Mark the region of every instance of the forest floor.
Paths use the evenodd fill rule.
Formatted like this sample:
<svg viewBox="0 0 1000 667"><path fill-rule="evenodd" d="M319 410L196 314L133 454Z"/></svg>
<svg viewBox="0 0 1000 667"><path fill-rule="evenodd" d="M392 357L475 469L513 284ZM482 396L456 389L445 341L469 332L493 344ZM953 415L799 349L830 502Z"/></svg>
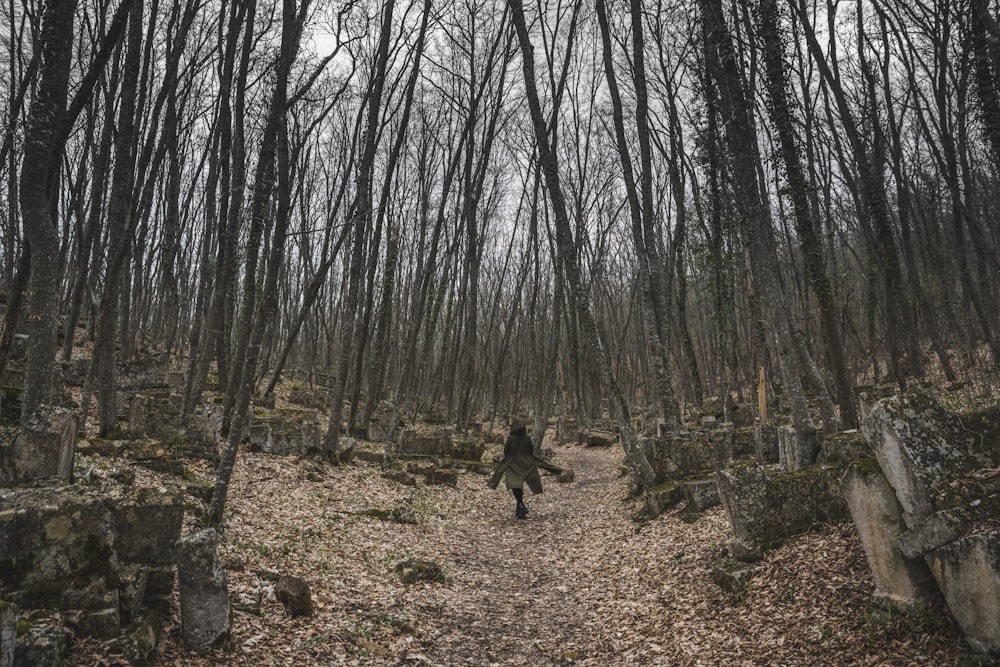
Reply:
<svg viewBox="0 0 1000 667"><path fill-rule="evenodd" d="M717 506L690 524L672 512L645 524L633 521L635 502L628 499L620 448L556 447L556 462L575 471L575 481L564 485L544 475L545 493L528 497L529 518L517 521L509 491L488 489L484 475L460 474L458 487L401 485L382 477L378 465L359 463L337 468L314 460L241 453L232 485L222 550L232 600L246 610L260 601L260 612L234 612L234 651L198 656L182 649L178 604L166 622L154 665L728 665L978 665L947 612L907 615L876 608L871 602L873 583L852 525L823 526L766 555L748 590L738 597L723 592L712 582L711 567L722 558L730 532L723 510ZM316 611L311 618L290 618L275 597L268 572L296 575L309 582ZM446 582L402 585L394 566L411 557L440 564ZM68 657L68 665L115 665L101 643L78 641ZM418 524L383 522L365 512L406 506L415 511ZM199 529L190 517L184 531Z"/></svg>

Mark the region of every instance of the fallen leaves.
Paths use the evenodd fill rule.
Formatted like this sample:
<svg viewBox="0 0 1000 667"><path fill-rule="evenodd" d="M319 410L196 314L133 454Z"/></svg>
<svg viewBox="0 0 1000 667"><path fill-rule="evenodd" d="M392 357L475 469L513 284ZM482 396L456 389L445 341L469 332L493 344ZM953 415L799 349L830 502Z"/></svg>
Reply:
<svg viewBox="0 0 1000 667"><path fill-rule="evenodd" d="M626 498L627 479L619 475L622 456L618 448L556 447L557 463L575 471L576 482L557 485L548 477L544 495L528 497L529 519L515 520L513 498L504 490L489 490L482 475L461 474L457 487L404 486L383 477L378 466L360 464L337 468L308 460L248 453L241 455L234 475L222 552L228 562L242 565L229 571L231 597L260 612L233 614L236 651L197 656L180 646L177 604L154 665L222 665L804 665L955 664L965 648L954 624L945 623L924 634L894 627L890 633L870 618L873 583L852 526L835 526L797 538L768 556L742 596L723 594L710 575L731 535L723 510L714 507L692 524L668 514L636 530ZM291 619L273 596L273 583L258 573L287 574L305 578L313 592L315 616ZM416 557L441 565L446 583L402 584L394 571L397 564ZM80 642L70 655L69 665L93 665L101 651L100 644ZM413 511L416 524L385 522L377 517L402 506Z"/></svg>

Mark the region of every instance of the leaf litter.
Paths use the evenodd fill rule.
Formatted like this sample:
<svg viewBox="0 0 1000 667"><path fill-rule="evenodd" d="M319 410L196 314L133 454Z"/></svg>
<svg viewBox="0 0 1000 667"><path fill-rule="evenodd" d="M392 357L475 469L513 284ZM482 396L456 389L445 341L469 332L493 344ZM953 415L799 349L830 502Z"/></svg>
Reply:
<svg viewBox="0 0 1000 667"><path fill-rule="evenodd" d="M165 666L252 665L592 665L755 665L957 665L970 654L947 610L913 616L882 610L871 602L874 584L852 525L823 526L766 555L748 588L738 596L723 592L711 579L712 566L723 558L731 534L723 509L711 508L693 522L682 521L679 509L647 523L636 523L620 449L556 446L557 464L575 470L575 481L564 485L544 476L545 493L528 497L529 518L515 519L513 498L505 489L489 490L484 475L462 473L456 486L405 486L383 477L379 465L359 462L340 468L310 459L242 452L233 477L221 551L233 604L234 651L199 655L185 650L180 639L180 613L177 597L152 664ZM273 594L278 574L298 575L309 583L316 611L312 617L290 618ZM443 568L446 582L403 585L393 568L410 557L431 561ZM77 641L67 658L67 665L115 665L104 642ZM377 515L401 506L413 510L415 525L382 520ZM201 528L190 511L185 520L185 533ZM192 467L207 478L215 473L208 465ZM491 444L484 461L500 450Z"/></svg>

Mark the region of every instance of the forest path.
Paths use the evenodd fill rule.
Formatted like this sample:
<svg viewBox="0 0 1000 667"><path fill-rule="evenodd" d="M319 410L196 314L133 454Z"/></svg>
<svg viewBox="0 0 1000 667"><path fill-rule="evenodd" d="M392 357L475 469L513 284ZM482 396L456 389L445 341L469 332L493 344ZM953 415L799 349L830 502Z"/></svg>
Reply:
<svg viewBox="0 0 1000 667"><path fill-rule="evenodd" d="M629 516L631 506L624 503L626 479L621 476L619 451L576 447L557 448L557 464L575 471L575 482L558 485L553 477L543 474L544 494L532 495L525 489L530 512L526 520L515 519L513 495L502 485L498 490L472 494L466 515L456 517L453 526L467 538L441 557L451 562L446 629L436 639L427 656L435 665L464 661L470 664L555 664L614 651L614 634L619 606L636 592L625 589L622 574L622 551L637 531Z"/></svg>

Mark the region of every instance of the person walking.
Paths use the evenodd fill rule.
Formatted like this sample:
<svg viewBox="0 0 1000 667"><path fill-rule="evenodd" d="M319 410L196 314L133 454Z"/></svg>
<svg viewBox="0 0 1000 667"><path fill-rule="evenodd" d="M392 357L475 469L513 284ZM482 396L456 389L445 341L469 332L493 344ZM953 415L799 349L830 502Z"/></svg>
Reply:
<svg viewBox="0 0 1000 667"><path fill-rule="evenodd" d="M490 488L496 489L502 477L506 485L516 500L515 515L518 519L526 519L529 510L524 502L524 485L526 484L533 494L540 494L543 490L538 470L539 467L555 474L561 473L562 469L534 456L532 440L527 433L524 421L518 417L511 420L510 433L505 442L503 456L497 469L488 484Z"/></svg>

